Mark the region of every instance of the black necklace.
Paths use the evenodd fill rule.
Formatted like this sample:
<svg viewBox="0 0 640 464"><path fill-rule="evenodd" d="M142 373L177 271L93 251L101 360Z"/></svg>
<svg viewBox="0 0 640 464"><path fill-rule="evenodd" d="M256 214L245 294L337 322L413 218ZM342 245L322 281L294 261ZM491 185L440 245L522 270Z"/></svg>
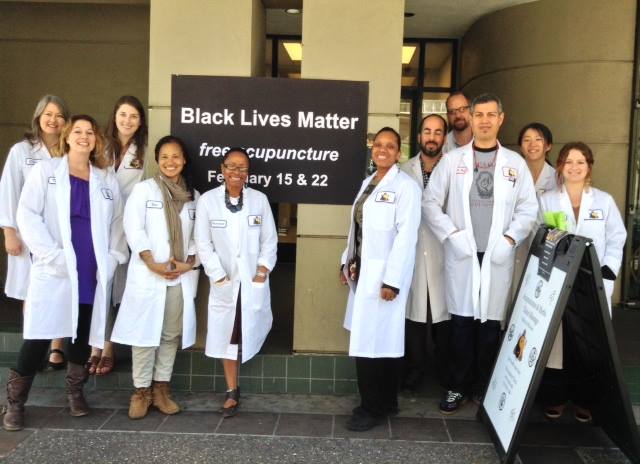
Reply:
<svg viewBox="0 0 640 464"><path fill-rule="evenodd" d="M225 187L225 204L228 210L232 212L233 213L235 213L241 210L243 206L243 194L242 190L241 190L239 198L237 205L235 205L231 203L229 193L227 189Z"/></svg>

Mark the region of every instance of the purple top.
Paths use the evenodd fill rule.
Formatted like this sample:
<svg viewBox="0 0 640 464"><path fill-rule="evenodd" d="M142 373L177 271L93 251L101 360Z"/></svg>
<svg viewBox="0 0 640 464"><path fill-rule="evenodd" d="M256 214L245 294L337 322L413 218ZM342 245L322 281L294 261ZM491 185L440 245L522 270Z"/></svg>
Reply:
<svg viewBox="0 0 640 464"><path fill-rule="evenodd" d="M71 175L70 176L71 197L70 208L71 240L76 257L78 277L79 304L93 304L97 282L97 264L92 240L89 187L89 182Z"/></svg>

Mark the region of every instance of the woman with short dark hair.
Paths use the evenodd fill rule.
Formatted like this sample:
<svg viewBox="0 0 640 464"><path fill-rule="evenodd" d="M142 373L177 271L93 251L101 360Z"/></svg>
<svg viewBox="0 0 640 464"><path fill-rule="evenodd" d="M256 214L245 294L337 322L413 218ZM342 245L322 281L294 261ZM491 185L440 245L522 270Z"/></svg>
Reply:
<svg viewBox="0 0 640 464"><path fill-rule="evenodd" d="M205 354L210 357L221 358L227 386L226 398L219 412L226 418L234 416L240 404L240 389L238 383L239 363L248 361L259 351L271 328L272 320L270 293L268 276L276 264L277 234L273 217L267 197L263 193L246 186L250 167L248 152L239 147L229 148L225 155L221 167L225 183L203 194L197 206L195 238L198 255L210 282L207 332Z"/></svg>

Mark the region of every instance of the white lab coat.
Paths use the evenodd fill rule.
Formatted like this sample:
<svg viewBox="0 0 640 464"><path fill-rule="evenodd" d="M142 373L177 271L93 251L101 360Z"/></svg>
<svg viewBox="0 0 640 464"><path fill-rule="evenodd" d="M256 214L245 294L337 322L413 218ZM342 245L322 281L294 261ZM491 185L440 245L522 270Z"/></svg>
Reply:
<svg viewBox="0 0 640 464"><path fill-rule="evenodd" d="M135 143L131 143L123 157L117 170L111 167L114 171L119 185L123 202L125 206L128 198L136 184L142 180L144 169L144 165L138 168L131 166L135 158L137 147ZM113 280L112 298L114 305L120 304L124 293L127 277L127 269L129 267L125 264L117 267Z"/></svg>
<svg viewBox="0 0 640 464"><path fill-rule="evenodd" d="M626 237L626 229L619 211L611 195L598 189L591 187L582 192L578 221L576 222L569 195L563 187L545 193L541 198L541 212L565 212L568 232L592 239L601 266L608 266L617 276L621 265ZM547 367L561 369L563 360L562 346L562 325L560 325L548 362ZM611 300L614 287L614 280L603 279L605 293L610 313L611 315Z"/></svg>
<svg viewBox="0 0 640 464"><path fill-rule="evenodd" d="M575 219L569 196L564 187L560 190L556 189L546 193L541 197L541 204L542 212L564 212L567 220L567 232L592 239L601 266L607 266L617 275L621 265L626 237L626 229L620 213L611 195L596 188L591 187L583 191L580 206L579 217L577 223ZM604 285L610 312L611 310L611 299L615 281L604 279Z"/></svg>
<svg viewBox="0 0 640 464"><path fill-rule="evenodd" d="M75 254L71 240L70 211L70 188L68 160L66 156L38 162L25 182L17 211L17 223L25 241L32 253L32 266L24 313L24 339L76 338L78 315L78 279ZM122 226L122 204L116 179L106 171L91 166L89 184L90 194L91 231L97 266L97 285L94 300L89 342L93 346L103 348L106 310L109 300L107 289L117 264L126 262L128 254Z"/></svg>
<svg viewBox="0 0 640 464"><path fill-rule="evenodd" d="M469 195L473 181L474 158L472 143L446 154L433 172L427 189L423 197L423 213L429 226L440 241L444 243L446 305L450 313L464 315L471 313L475 319L503 321L509 298L516 250L503 235L508 235L518 244L527 238L537 219L538 206L531 174L523 158L518 154L499 145L496 156L494 176L494 202L489 239L481 268L477 256L477 249L471 221Z"/></svg>
<svg viewBox="0 0 640 464"><path fill-rule="evenodd" d="M167 262L170 258L169 234L165 214L165 205L161 191L154 179L149 179L134 186L124 210L124 230L132 255L129 263L126 287L111 338L112 342L141 347L159 347L164 316L167 281L156 273L150 271L140 256L140 252L150 250L156 262ZM199 270L192 270L179 276L183 299L182 330L182 349L187 348L195 343L196 333L196 319L194 299L196 294ZM194 200L184 204L180 214L183 239L183 248L187 256L196 254L193 230L195 221L196 205L199 195L196 191Z"/></svg>
<svg viewBox="0 0 640 464"><path fill-rule="evenodd" d="M453 130L450 130L445 137L445 140L442 149L442 153L445 154L458 148L460 148L455 140Z"/></svg>
<svg viewBox="0 0 640 464"><path fill-rule="evenodd" d="M222 185L203 194L197 205L195 236L197 252L210 282L210 290L208 304L208 323L205 353L209 357L235 359L237 354L230 349L230 340L235 318L237 297L241 296L241 335L242 345L241 362L247 362L259 351L271 328L272 318L270 299L269 280L262 284L252 282L257 267L261 265L272 271L276 263L277 243L277 232L268 199L263 193L248 187L243 189L243 208L234 214L239 215L239 247L233 250L225 216L226 209L224 196L226 186ZM226 283L216 284L225 274L230 279Z"/></svg>
<svg viewBox="0 0 640 464"><path fill-rule="evenodd" d="M368 358L391 357L395 358L404 356L404 335L406 306L413 273L418 230L420 223L420 202L421 190L413 179L394 165L385 175L363 204L362 237L359 276L357 285L349 279L349 293L344 326L350 333L349 355ZM348 261L356 255L354 211L352 207L350 228L347 246L342 255L343 272L348 276ZM380 294L383 283L399 289L397 297L391 301L381 299ZM355 201L374 177L375 173L365 179Z"/></svg>
<svg viewBox="0 0 640 464"><path fill-rule="evenodd" d="M33 145L28 140L23 140L12 146L7 157L0 182L0 227L9 227L17 230L16 213L21 192L25 181L33 166L44 159L51 159L47 146L40 142ZM7 271L5 287L5 294L10 297L22 300L26 298L31 262L29 249L23 242L22 253L16 256L7 255ZM17 237L21 237L19 231Z"/></svg>
<svg viewBox="0 0 640 464"><path fill-rule="evenodd" d="M443 269L443 252L442 245L427 226L426 221L421 221L418 233L414 271L409 296L407 301L406 318L415 322L427 323L427 307L429 301L431 313L431 319L433 323L441 322L450 318L446 307L445 300ZM423 178L420 160L420 153L406 162L400 165L400 169L412 177L417 183L419 188L423 190Z"/></svg>
<svg viewBox="0 0 640 464"><path fill-rule="evenodd" d="M534 228L527 239L517 246L512 285L511 298L515 298L517 290L524 268L531 244L538 229ZM540 207L540 198L545 192L553 190L557 188L556 175L556 171L552 166L545 162L542 170L535 184L535 189L539 205Z"/></svg>

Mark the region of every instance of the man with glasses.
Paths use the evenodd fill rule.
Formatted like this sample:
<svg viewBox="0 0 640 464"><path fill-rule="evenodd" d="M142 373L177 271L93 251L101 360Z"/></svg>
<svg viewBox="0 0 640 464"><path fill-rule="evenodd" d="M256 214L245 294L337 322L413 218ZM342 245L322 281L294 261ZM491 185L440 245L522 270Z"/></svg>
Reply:
<svg viewBox="0 0 640 464"><path fill-rule="evenodd" d="M446 103L448 124L451 129L446 137L442 152L446 153L467 144L471 142L473 136L470 124L471 120L471 115L469 110L470 106L470 99L461 90L453 93L447 98Z"/></svg>
<svg viewBox="0 0 640 464"><path fill-rule="evenodd" d="M499 346L501 323L505 316L510 292L516 246L527 238L536 221L538 206L532 177L524 159L516 153L501 146L496 137L505 117L500 100L492 94L481 94L471 103L471 125L474 142L450 152L442 159L432 176L423 198L423 214L434 235L443 243L445 292L447 308L451 317L450 325L451 387L440 403L440 411L444 414L454 414L471 394L476 403L481 402Z"/></svg>
<svg viewBox="0 0 640 464"><path fill-rule="evenodd" d="M435 363L440 385L446 390L448 389L448 322L449 317L444 300L444 282L442 274L442 245L428 228L426 222L422 219L418 234L414 272L406 309L405 340L405 367L403 387L410 390L417 390L423 379L427 353L427 321L431 321L431 332L435 355ZM427 187L432 173L442 157L442 148L447 130L447 123L440 115L432 114L424 117L421 122L418 137L420 153L399 167L416 181L422 191Z"/></svg>

